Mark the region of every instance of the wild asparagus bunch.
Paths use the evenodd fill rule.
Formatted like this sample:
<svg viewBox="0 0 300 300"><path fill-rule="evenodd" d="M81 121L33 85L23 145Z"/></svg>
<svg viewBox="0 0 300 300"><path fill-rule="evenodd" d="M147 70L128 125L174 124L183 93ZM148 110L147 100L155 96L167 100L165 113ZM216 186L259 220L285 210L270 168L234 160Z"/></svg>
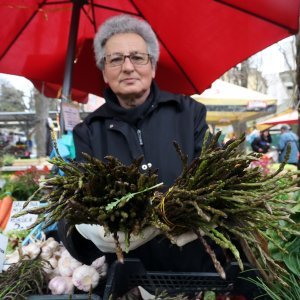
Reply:
<svg viewBox="0 0 300 300"><path fill-rule="evenodd" d="M47 288L47 274L44 269L49 263L38 256L37 258L33 259L23 259L18 262L11 265L7 271L0 273L0 299L22 300L26 300L31 295L36 294L43 295Z"/></svg>
<svg viewBox="0 0 300 300"><path fill-rule="evenodd" d="M173 236L190 231L195 232L210 255L217 270L221 276L225 278L225 273L213 250L206 241L207 237L211 238L215 243L225 249L229 249L243 270L243 264L235 242L239 241L246 256L254 266L258 267L266 278L277 277L276 273L285 271L268 255L266 238L264 233L267 228L274 229L283 236L287 228L279 226L278 221L282 220L293 223L289 216L292 212L288 209L288 205L294 202L290 200L281 200L281 193L289 193L298 189L296 185L298 180L293 173L280 174L280 179L286 179L279 185L277 175L284 169L284 162L274 174L265 177L259 168L250 168L250 163L260 158L261 154L253 153L246 155L240 153L239 147L245 140L244 136L230 141L221 148L218 144L219 132L213 137L211 142L207 144L208 134L206 135L201 154L188 167L186 158L177 144L176 147L183 163L183 172L172 187L164 194L157 192L153 201L156 206L156 210L160 227L171 240Z"/></svg>
<svg viewBox="0 0 300 300"><path fill-rule="evenodd" d="M26 209L16 216L28 213L41 215L33 227L38 223L45 222L44 228L64 218L72 225L84 223L87 224L96 224L104 226L107 233L113 233L116 244L116 251L122 261L122 250L118 242L118 237L117 232L121 231L125 233L125 237L128 247L131 234L138 235L145 226L147 226L153 212L150 200L154 190L158 190L161 184L157 184L157 172L150 170L146 173L141 173L139 169L142 161L142 157L134 160L132 164L128 166L123 164L117 159L111 156L107 156L104 161L92 157L84 153L85 162L66 161L60 157L54 157L50 162L64 172L64 176L57 175L45 181L39 190L43 190L43 194L41 202L45 204L37 208L30 209ZM33 194L24 205L24 209L34 196Z"/></svg>

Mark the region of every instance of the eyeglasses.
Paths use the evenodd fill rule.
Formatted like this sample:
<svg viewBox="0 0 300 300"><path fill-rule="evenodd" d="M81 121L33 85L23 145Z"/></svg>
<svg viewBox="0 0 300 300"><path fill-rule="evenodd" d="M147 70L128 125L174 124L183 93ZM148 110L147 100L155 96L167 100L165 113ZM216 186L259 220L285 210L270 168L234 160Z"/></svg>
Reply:
<svg viewBox="0 0 300 300"><path fill-rule="evenodd" d="M137 53L132 53L128 55L121 54L119 53L106 55L104 58L104 63L112 67L118 66L122 65L125 61L126 58L129 58L130 62L134 65L146 65L149 61L150 55L145 53L139 53L135 52Z"/></svg>

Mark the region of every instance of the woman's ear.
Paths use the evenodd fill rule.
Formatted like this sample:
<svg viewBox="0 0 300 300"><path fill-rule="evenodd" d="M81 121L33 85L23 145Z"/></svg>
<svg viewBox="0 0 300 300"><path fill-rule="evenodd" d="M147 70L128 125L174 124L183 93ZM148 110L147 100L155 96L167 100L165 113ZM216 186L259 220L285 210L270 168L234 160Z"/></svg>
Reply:
<svg viewBox="0 0 300 300"><path fill-rule="evenodd" d="M105 72L105 70L103 70L102 73L103 78L105 83L107 84L108 82Z"/></svg>
<svg viewBox="0 0 300 300"><path fill-rule="evenodd" d="M156 71L155 67L152 66L152 79L156 78L155 77Z"/></svg>

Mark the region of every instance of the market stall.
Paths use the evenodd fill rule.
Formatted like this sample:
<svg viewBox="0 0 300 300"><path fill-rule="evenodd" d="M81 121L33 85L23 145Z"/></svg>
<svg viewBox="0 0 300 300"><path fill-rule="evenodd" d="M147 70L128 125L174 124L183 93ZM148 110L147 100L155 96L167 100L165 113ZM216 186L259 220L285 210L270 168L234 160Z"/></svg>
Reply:
<svg viewBox="0 0 300 300"><path fill-rule="evenodd" d="M263 130L281 124L290 124L288 125L298 124L299 117L298 116L298 110L288 109L286 111L276 114L272 116L257 124L257 128L260 130Z"/></svg>
<svg viewBox="0 0 300 300"><path fill-rule="evenodd" d="M145 175L139 172L140 160L135 160L132 165L125 166L113 157L103 162L87 156L87 162L78 163L65 161L59 157L52 159L52 164L57 166L64 172L64 176L34 169L29 172L11 175L2 191L10 196L11 211L22 203L22 208L12 214L0 237L10 245L2 259L4 269L0 276L0 299L17 292L28 297L39 294L39 299L51 295L74 296L78 293L84 297L75 299L94 299L99 295L103 300L114 299L137 291L135 285L141 285L146 292L138 288L140 299L208 299L208 295L214 299L230 299L238 296L242 299L254 299L249 290L239 288L237 281L241 274L248 274L253 286L275 291L277 296L286 293L286 284L299 277L298 250L299 240L296 221L299 214L299 201L297 172L284 172L284 163L275 170L265 173L258 167L251 164L260 158L260 154L239 155L238 146L246 140L243 136L226 144L220 149L217 143L220 132L214 136L213 142L188 167L184 155L178 146L185 172L167 192L160 191L161 184L156 181L156 174L151 172ZM150 224L157 227L167 238L192 230L211 256L216 272L207 274L202 273L148 272L138 261L126 260L123 256L131 242L130 235L140 234L143 226ZM114 235L116 258L116 263L107 267L104 257L100 257L89 266L75 260L55 238L47 236L46 226L65 217L68 210L74 211L68 222L79 224L84 222L103 225ZM218 258L206 242L211 239L225 250L233 266L227 269L218 262ZM9 230L9 223L16 224L18 218L28 218L28 214L33 216L37 226L33 226L33 231ZM116 232L125 231L125 243L119 241ZM105 183L105 193L100 196L98 186ZM293 299L299 285L293 284L292 297L283 299ZM250 269L255 269L255 275L239 272ZM22 200L29 197L30 206L24 207ZM29 274L34 274L38 277L31 283ZM31 284L28 291L27 281ZM123 178L122 182L118 180L119 176ZM43 185L37 184L42 179ZM102 290L98 290L100 283Z"/></svg>
<svg viewBox="0 0 300 300"><path fill-rule="evenodd" d="M220 80L216 80L209 89L206 89L201 95L193 95L192 97L198 101L206 105L207 111L207 122L212 125L217 126L225 126L237 123L243 123L276 113L277 105L277 100L274 98L262 93L239 86Z"/></svg>

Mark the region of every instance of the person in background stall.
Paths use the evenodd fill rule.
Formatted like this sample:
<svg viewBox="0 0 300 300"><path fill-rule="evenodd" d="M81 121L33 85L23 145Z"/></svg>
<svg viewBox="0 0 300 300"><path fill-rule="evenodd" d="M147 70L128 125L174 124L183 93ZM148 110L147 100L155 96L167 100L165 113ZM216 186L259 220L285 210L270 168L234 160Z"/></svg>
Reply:
<svg viewBox="0 0 300 300"><path fill-rule="evenodd" d="M252 149L254 152L261 153L265 153L269 152L271 146L272 140L269 130L264 130L260 132L259 136L254 139L251 144Z"/></svg>
<svg viewBox="0 0 300 300"><path fill-rule="evenodd" d="M53 148L53 145L51 135L51 131L54 130L54 127L52 119L49 117L47 118L46 127L46 156L50 156L52 152Z"/></svg>
<svg viewBox="0 0 300 300"><path fill-rule="evenodd" d="M287 161L287 163L298 166L299 152L299 139L298 135L291 131L290 127L287 125L283 125L280 130L281 132L278 143L277 147L279 154L279 162L283 162L286 154L287 149L287 145L290 144L291 148L290 156L289 157Z"/></svg>

